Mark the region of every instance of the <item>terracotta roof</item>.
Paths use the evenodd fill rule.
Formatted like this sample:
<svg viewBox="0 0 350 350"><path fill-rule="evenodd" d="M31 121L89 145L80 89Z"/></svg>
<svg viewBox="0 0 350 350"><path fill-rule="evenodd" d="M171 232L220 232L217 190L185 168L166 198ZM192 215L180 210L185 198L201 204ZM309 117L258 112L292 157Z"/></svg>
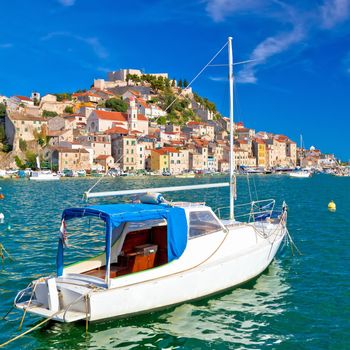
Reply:
<svg viewBox="0 0 350 350"><path fill-rule="evenodd" d="M191 121L187 123L187 126L190 126L201 125L205 123L195 121Z"/></svg>
<svg viewBox="0 0 350 350"><path fill-rule="evenodd" d="M145 115L141 114L137 114L137 119L143 121L148 121L147 117Z"/></svg>
<svg viewBox="0 0 350 350"><path fill-rule="evenodd" d="M124 128L119 126L115 126L115 127L109 129L104 132L107 134L123 134L127 135L128 134L128 130Z"/></svg>
<svg viewBox="0 0 350 350"><path fill-rule="evenodd" d="M178 135L180 133L178 132L161 132L164 134L174 135Z"/></svg>
<svg viewBox="0 0 350 350"><path fill-rule="evenodd" d="M172 147L163 147L162 149L166 151L167 152L175 153L179 153L179 152L176 148Z"/></svg>
<svg viewBox="0 0 350 350"><path fill-rule="evenodd" d="M163 149L153 149L152 151L157 153L161 155L167 155L168 151L167 151Z"/></svg>
<svg viewBox="0 0 350 350"><path fill-rule="evenodd" d="M237 133L244 132L248 132L251 130L248 128L239 128L238 130L237 128Z"/></svg>
<svg viewBox="0 0 350 350"><path fill-rule="evenodd" d="M17 95L18 96L14 96L21 100L25 101L29 101L32 102L32 101L29 97Z"/></svg>
<svg viewBox="0 0 350 350"><path fill-rule="evenodd" d="M69 131L67 130L50 130L47 132L47 136L55 137L60 136L66 133L67 132Z"/></svg>
<svg viewBox="0 0 350 350"><path fill-rule="evenodd" d="M109 157L113 157L110 155L100 155L94 159L101 160L105 160Z"/></svg>
<svg viewBox="0 0 350 350"><path fill-rule="evenodd" d="M99 119L108 120L119 121L126 122L128 117L127 113L117 112L112 112L100 110L95 110L94 112Z"/></svg>
<svg viewBox="0 0 350 350"><path fill-rule="evenodd" d="M145 108L150 108L150 106L145 102L147 101L142 100L144 99L138 98L137 97L137 102L143 106Z"/></svg>

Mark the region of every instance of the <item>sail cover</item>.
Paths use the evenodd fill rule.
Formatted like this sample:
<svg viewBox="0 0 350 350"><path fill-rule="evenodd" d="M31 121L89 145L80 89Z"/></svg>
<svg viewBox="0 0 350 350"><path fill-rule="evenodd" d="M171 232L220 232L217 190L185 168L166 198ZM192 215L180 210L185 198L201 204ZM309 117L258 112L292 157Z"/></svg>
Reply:
<svg viewBox="0 0 350 350"><path fill-rule="evenodd" d="M62 220L67 221L74 218L79 218L89 216L98 217L106 223L106 262L109 263L110 257L112 230L125 222L140 222L149 220L164 219L167 221L168 260L169 262L180 257L184 251L187 244L188 226L185 209L162 204L155 205L151 204L109 204L105 205L90 206L79 208L70 208L63 211ZM60 235L57 259L57 275L60 276L63 274L63 257L64 241Z"/></svg>

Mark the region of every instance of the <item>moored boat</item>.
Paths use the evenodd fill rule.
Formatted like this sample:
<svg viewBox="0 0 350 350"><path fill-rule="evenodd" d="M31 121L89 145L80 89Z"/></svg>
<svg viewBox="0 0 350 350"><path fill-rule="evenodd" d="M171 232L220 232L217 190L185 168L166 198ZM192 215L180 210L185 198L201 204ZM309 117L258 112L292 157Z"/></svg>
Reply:
<svg viewBox="0 0 350 350"><path fill-rule="evenodd" d="M60 176L50 170L40 170L36 171L32 171L31 175L30 175L29 179L33 181L49 181L60 180Z"/></svg>
<svg viewBox="0 0 350 350"><path fill-rule="evenodd" d="M134 197L134 203L95 205L64 209L61 221L57 258L57 274L39 278L17 294L14 303L17 308L47 318L62 322L72 322L83 319L91 321L137 314L208 296L236 286L255 278L265 270L274 258L287 234L287 212L285 203L277 211L274 199L249 203L245 221L236 221L234 214L234 204L236 180L234 171L235 165L233 150L233 83L232 38L229 38L230 126L230 164L229 183L220 183L92 193L91 189L84 194L86 198L121 196ZM223 218L220 213L226 212L228 208L219 208L215 211L204 203L168 202L161 193L185 190L191 191L229 186L230 200L227 217ZM84 220L88 221L87 244L83 243L84 231ZM80 260L81 252L90 243L89 255ZM102 223L103 231L98 231L98 221Z"/></svg>
<svg viewBox="0 0 350 350"><path fill-rule="evenodd" d="M308 170L304 169L297 169L289 173L290 178L291 177L300 178L308 178L312 176L312 172Z"/></svg>

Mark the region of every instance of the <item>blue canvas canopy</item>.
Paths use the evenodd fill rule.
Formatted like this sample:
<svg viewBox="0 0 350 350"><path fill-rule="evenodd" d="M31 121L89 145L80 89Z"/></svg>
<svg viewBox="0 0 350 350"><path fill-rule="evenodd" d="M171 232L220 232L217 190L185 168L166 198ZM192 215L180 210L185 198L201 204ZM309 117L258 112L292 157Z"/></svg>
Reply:
<svg viewBox="0 0 350 350"><path fill-rule="evenodd" d="M180 257L185 249L187 244L187 240L188 226L185 212L183 208L175 207L163 204L110 204L108 205L97 205L78 208L70 208L63 211L62 218L66 221L74 218L89 217L98 217L106 223L106 266L109 266L112 234L113 229L125 222L140 222L150 220L163 219L167 220L168 262ZM63 274L63 258L64 242L60 237L57 258L57 275L60 276Z"/></svg>

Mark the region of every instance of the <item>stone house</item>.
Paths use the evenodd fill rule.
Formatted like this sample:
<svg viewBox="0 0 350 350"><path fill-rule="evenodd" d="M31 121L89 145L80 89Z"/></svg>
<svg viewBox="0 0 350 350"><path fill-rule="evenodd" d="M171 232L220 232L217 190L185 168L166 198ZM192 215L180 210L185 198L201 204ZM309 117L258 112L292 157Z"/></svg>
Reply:
<svg viewBox="0 0 350 350"><path fill-rule="evenodd" d="M82 148L77 149L57 147L52 150L52 163L57 166L59 171L63 171L64 169L77 170L90 170L90 164L89 153L86 149Z"/></svg>
<svg viewBox="0 0 350 350"><path fill-rule="evenodd" d="M13 148L16 149L18 145L19 140L21 139L25 141L32 141L36 139L38 133L42 133L46 134L47 130L47 119L42 117L36 117L31 115L19 113L7 113L5 117L5 131L8 142L13 145Z"/></svg>
<svg viewBox="0 0 350 350"><path fill-rule="evenodd" d="M148 119L143 115L137 113L137 109L134 104L131 103L128 113L116 112L111 112L99 110L94 110L88 118L87 121L87 132L102 132L113 127L117 125L129 130L129 131L136 130L144 134L148 134Z"/></svg>
<svg viewBox="0 0 350 350"><path fill-rule="evenodd" d="M153 149L155 150L151 150L151 169L152 171L160 174L163 172L169 171L169 155L168 151L161 149Z"/></svg>
<svg viewBox="0 0 350 350"><path fill-rule="evenodd" d="M66 107L74 107L74 103L71 101L57 101L57 97L54 95L48 94L44 96L43 96L40 101L39 108L42 114L45 111L54 112L58 114L59 115L64 113Z"/></svg>
<svg viewBox="0 0 350 350"><path fill-rule="evenodd" d="M68 142L73 142L74 137L73 136L73 131L74 130L70 129L62 130L48 130L47 135L47 136L49 140L49 145L54 146L59 146L60 144L61 143L65 141Z"/></svg>
<svg viewBox="0 0 350 350"><path fill-rule="evenodd" d="M125 171L136 171L144 168L144 146L141 146L142 149L141 152L139 151L140 145L138 145L136 136L132 135L121 135L112 138L112 155L114 158L116 164L118 164L120 170Z"/></svg>
<svg viewBox="0 0 350 350"><path fill-rule="evenodd" d="M106 170L114 167L114 158L110 155L100 155L95 158L95 163L101 166L104 171L106 171Z"/></svg>

